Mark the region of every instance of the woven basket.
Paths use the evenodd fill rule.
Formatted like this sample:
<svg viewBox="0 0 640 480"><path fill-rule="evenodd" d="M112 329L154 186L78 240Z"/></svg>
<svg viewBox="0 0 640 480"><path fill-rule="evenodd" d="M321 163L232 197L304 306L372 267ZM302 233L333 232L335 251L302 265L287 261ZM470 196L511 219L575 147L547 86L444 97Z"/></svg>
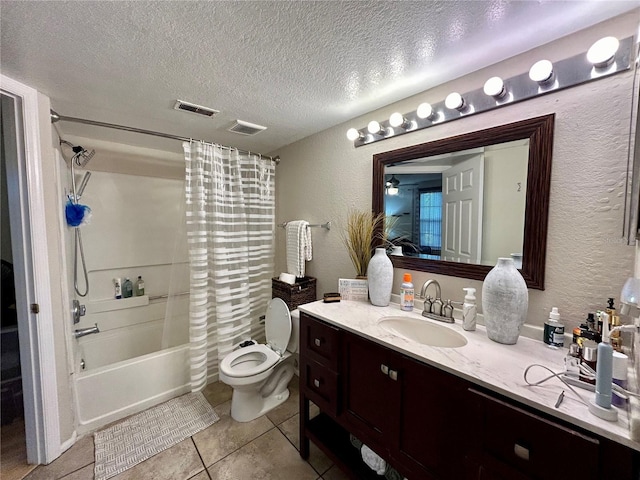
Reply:
<svg viewBox="0 0 640 480"><path fill-rule="evenodd" d="M292 285L281 281L277 278L272 278L272 298L280 298L285 301L290 311L295 309L300 305L316 301L316 278L306 276L301 278L296 278L296 283Z"/></svg>

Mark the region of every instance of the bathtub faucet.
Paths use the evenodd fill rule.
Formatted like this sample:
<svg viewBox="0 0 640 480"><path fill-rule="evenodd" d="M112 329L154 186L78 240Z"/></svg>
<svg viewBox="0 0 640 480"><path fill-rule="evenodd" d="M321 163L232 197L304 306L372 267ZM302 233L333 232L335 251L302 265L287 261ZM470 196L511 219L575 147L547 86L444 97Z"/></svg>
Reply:
<svg viewBox="0 0 640 480"><path fill-rule="evenodd" d="M79 338L88 335L93 334L100 333L100 331L96 323L94 327L91 327L79 329L74 330L74 334L75 338Z"/></svg>

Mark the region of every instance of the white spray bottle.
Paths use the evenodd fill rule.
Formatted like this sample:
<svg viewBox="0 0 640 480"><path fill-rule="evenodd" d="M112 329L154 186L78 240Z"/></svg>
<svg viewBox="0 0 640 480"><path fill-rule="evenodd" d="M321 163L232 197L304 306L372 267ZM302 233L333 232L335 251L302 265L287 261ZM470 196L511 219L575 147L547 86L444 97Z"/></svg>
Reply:
<svg viewBox="0 0 640 480"><path fill-rule="evenodd" d="M463 309L463 329L466 331L476 331L476 318L477 312L476 299L475 295L476 289L471 287L467 287L462 289L467 293L464 298Z"/></svg>

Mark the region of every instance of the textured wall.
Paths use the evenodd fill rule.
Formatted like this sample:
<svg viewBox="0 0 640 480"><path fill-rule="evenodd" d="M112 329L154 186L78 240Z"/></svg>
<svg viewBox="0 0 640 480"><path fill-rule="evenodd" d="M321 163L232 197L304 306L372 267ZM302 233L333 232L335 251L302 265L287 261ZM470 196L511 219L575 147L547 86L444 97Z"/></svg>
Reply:
<svg viewBox="0 0 640 480"><path fill-rule="evenodd" d="M335 291L339 277L353 278L354 272L340 239L339 225L344 223L349 206L367 210L371 205L372 154L550 113L556 114L552 169L545 291L530 290L529 323L541 326L552 306L557 306L568 327L578 324L589 312L605 306L607 296L618 297L623 283L632 274L634 249L626 245L622 237L633 81L632 71L499 109L355 149L344 135L348 127L363 127L371 119L385 120L393 111L410 112L422 101L437 102L453 91L465 92L480 87L489 76L499 75L504 78L526 71L538 59L560 60L584 51L596 40L606 35L626 36L635 34L638 25L637 14L623 16L449 83L312 136L276 151L282 158L277 177L277 222L304 218L313 223L333 220L335 228L329 231L313 229L314 259L308 265L308 274L318 277L318 296L327 291ZM427 278L436 277L443 286L443 297L462 301L464 286L475 286L480 292L482 282L414 272L414 284L420 286ZM285 269L285 241L282 229L278 229L276 267L278 272ZM394 292L398 293L402 272L396 270Z"/></svg>

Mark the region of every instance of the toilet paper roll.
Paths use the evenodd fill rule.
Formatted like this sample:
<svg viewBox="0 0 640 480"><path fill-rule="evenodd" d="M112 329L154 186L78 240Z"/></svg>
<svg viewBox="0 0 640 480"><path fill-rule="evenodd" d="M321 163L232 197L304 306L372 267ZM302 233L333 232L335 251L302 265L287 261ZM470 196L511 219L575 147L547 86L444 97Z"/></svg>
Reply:
<svg viewBox="0 0 640 480"><path fill-rule="evenodd" d="M296 277L292 274L286 273L281 273L279 277L279 280L283 282L287 283L291 285L295 284Z"/></svg>

